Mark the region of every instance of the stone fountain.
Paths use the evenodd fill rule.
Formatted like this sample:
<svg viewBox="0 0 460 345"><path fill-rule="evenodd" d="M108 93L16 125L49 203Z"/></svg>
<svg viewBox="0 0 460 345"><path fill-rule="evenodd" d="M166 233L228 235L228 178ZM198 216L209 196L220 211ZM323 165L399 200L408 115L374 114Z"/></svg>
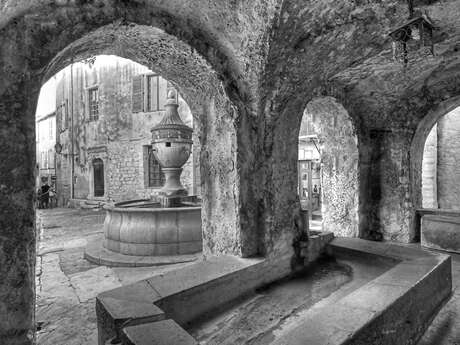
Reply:
<svg viewBox="0 0 460 345"><path fill-rule="evenodd" d="M162 121L152 129L152 151L159 162L166 177L165 183L157 197L145 200L132 200L105 206L106 214L104 225L104 231L103 250L100 255L100 263L111 265L107 260L102 261L102 255L116 253L128 256L143 257L140 263L147 263L158 264L158 260L149 260L144 257L162 257L168 263L189 261L197 257L188 255L200 252L202 248L201 215L201 206L196 196L190 196L180 182L182 167L186 162L191 154L193 129L184 124L179 115L175 91L170 89L165 107L166 111ZM93 261L88 248L85 255L88 260ZM167 261L163 257L171 257Z"/></svg>

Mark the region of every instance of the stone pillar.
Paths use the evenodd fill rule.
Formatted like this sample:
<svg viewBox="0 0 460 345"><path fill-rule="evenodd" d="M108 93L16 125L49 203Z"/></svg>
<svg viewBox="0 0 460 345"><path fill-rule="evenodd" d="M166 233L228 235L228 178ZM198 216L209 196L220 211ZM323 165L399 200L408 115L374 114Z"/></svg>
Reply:
<svg viewBox="0 0 460 345"><path fill-rule="evenodd" d="M196 127L201 142L200 161L200 174L203 182L202 189L202 216L203 238L203 254L208 255L214 255L229 254L241 256L248 256L244 248L241 234L240 211L241 202L240 197L241 185L237 169L237 135L234 123L235 109L232 104L212 97L201 102L200 117Z"/></svg>
<svg viewBox="0 0 460 345"><path fill-rule="evenodd" d="M409 159L410 143L413 133L409 130L371 130L369 136L360 136L360 187L361 201L360 210L361 214L360 235L364 238L379 240L383 239L404 242L413 241L412 224L413 208L410 191L410 164Z"/></svg>
<svg viewBox="0 0 460 345"><path fill-rule="evenodd" d="M31 88L32 84L25 79L27 75L12 72L10 75L0 72L0 78L5 87L0 87L0 144L2 148L0 155L1 162L0 167L0 206L1 212L0 225L0 335L2 344L32 344L35 330L34 322L35 294L34 284L35 280L35 227L34 201L35 125L35 110L38 94L37 83ZM6 63L15 64L14 60Z"/></svg>

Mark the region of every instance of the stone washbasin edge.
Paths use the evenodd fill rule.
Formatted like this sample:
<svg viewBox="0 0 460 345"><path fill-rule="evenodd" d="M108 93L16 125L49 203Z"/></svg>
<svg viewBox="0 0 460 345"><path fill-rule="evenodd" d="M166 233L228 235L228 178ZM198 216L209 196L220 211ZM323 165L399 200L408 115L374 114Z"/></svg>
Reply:
<svg viewBox="0 0 460 345"><path fill-rule="evenodd" d="M350 256L364 260L370 256L392 261L395 266L373 280L348 294L336 304L319 308L297 328L293 329L286 337L277 339L272 345L288 344L293 345L339 345L416 343L438 311L451 295L452 287L450 256L384 242L375 242L353 238L335 238L327 247L328 254L338 258ZM230 256L210 257L207 261L198 262L182 269L99 294L96 300L96 307L100 345L118 337L123 345L195 345L199 344L181 326L197 315L263 285L286 276L290 269L290 257L272 259L256 258L246 259Z"/></svg>

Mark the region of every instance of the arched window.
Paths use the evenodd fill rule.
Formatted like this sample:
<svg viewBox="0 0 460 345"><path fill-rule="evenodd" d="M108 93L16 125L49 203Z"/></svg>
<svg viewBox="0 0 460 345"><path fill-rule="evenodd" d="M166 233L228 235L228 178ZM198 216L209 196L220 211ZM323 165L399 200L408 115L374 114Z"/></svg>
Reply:
<svg viewBox="0 0 460 345"><path fill-rule="evenodd" d="M103 159L97 158L93 160L93 165L94 187L94 196L96 197L100 197L104 196L104 191L105 193L104 186L104 164L102 160Z"/></svg>

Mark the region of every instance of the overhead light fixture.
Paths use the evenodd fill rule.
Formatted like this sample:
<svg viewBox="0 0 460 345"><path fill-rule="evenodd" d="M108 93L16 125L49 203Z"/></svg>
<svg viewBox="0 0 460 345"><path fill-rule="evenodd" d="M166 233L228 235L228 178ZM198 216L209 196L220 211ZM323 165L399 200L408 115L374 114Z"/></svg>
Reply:
<svg viewBox="0 0 460 345"><path fill-rule="evenodd" d="M425 54L427 49L429 54L434 55L434 51L433 32L435 28L431 20L426 13L423 14L419 11L414 11L413 0L407 0L409 15L408 20L402 25L391 31L389 35L392 39L393 55L394 60L403 63L405 67L409 63L409 58L408 56L410 51L418 51L421 55Z"/></svg>

